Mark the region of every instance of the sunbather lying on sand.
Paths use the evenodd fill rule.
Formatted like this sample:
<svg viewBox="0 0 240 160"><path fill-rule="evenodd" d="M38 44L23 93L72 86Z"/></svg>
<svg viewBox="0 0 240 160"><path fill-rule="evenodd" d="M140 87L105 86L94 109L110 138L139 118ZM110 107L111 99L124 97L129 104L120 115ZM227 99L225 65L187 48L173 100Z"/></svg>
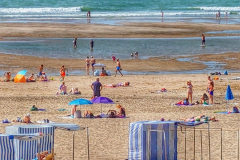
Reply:
<svg viewBox="0 0 240 160"><path fill-rule="evenodd" d="M125 86L129 86L130 82L122 82L124 83L112 84L104 85L104 87L114 87Z"/></svg>
<svg viewBox="0 0 240 160"><path fill-rule="evenodd" d="M87 111L84 111L84 117L87 118L94 118L93 112L92 114L89 110L85 110Z"/></svg>
<svg viewBox="0 0 240 160"><path fill-rule="evenodd" d="M184 100L178 102L178 103L175 104L178 105L189 105L189 102L187 97L186 99L182 99Z"/></svg>
<svg viewBox="0 0 240 160"><path fill-rule="evenodd" d="M196 122L194 121L200 122L204 122L211 121L215 122L219 120L216 120L215 116L210 117L203 115L194 117L188 118L179 119L185 122Z"/></svg>

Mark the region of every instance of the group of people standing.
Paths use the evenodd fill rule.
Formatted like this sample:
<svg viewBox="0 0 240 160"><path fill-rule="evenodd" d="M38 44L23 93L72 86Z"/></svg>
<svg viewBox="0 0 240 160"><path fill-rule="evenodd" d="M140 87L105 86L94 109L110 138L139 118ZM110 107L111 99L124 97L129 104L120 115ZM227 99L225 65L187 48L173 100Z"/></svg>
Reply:
<svg viewBox="0 0 240 160"><path fill-rule="evenodd" d="M74 38L73 43L73 48L76 49L77 47L77 38ZM91 38L90 43L90 50L92 51L94 46L94 42Z"/></svg>
<svg viewBox="0 0 240 160"><path fill-rule="evenodd" d="M213 99L214 87L214 83L210 76L208 76L207 88L206 91L209 95L209 104L213 104ZM191 105L192 103L193 87L192 83L190 82L192 81L187 81L187 100L191 101L190 102ZM205 98L201 98L201 102L203 103Z"/></svg>

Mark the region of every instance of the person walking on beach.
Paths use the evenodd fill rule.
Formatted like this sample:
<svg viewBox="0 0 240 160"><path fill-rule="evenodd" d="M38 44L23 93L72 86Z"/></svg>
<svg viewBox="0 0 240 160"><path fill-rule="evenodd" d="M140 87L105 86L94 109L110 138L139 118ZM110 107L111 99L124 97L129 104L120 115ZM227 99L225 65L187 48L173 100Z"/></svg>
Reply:
<svg viewBox="0 0 240 160"><path fill-rule="evenodd" d="M92 68L92 73L94 76L94 68L95 70L94 65L96 62L96 61L92 55L90 60Z"/></svg>
<svg viewBox="0 0 240 160"><path fill-rule="evenodd" d="M202 34L202 45L205 45L205 36L206 35Z"/></svg>
<svg viewBox="0 0 240 160"><path fill-rule="evenodd" d="M73 47L74 49L77 48L77 38L74 38L73 43Z"/></svg>
<svg viewBox="0 0 240 160"><path fill-rule="evenodd" d="M88 56L87 57L85 60L86 64L86 74L89 75L89 72L90 60Z"/></svg>
<svg viewBox="0 0 240 160"><path fill-rule="evenodd" d="M40 64L42 65L38 68L39 72L39 76L41 76L43 71L43 64Z"/></svg>
<svg viewBox="0 0 240 160"><path fill-rule="evenodd" d="M188 93L187 97L190 101L190 103L192 103L192 99L193 89L192 90L193 86L191 82L191 80L190 80L188 81L187 82L187 93Z"/></svg>
<svg viewBox="0 0 240 160"><path fill-rule="evenodd" d="M100 91L101 93L102 88L102 84L99 82L99 78L97 78L95 82L92 83L91 88L93 91L93 98L101 96Z"/></svg>
<svg viewBox="0 0 240 160"><path fill-rule="evenodd" d="M68 69L64 67L64 64L60 69L60 74L61 76L60 80L63 81L64 81L65 76L66 74L66 70L67 72L67 76L68 74Z"/></svg>
<svg viewBox="0 0 240 160"><path fill-rule="evenodd" d="M91 38L90 45L90 50L92 51L94 46L94 42Z"/></svg>
<svg viewBox="0 0 240 160"><path fill-rule="evenodd" d="M135 52L135 59L139 58L138 57L138 52Z"/></svg>
<svg viewBox="0 0 240 160"><path fill-rule="evenodd" d="M119 59L117 58L116 66L116 70L115 77L116 77L118 71L121 75L122 77L123 75L121 72L121 65Z"/></svg>

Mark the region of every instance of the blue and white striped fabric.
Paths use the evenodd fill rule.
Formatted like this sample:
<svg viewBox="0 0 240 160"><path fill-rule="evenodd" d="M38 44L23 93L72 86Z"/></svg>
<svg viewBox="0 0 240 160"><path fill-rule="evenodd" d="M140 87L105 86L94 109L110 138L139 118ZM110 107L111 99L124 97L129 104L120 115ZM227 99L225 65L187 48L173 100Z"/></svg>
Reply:
<svg viewBox="0 0 240 160"><path fill-rule="evenodd" d="M13 136L6 135L4 134L0 134L0 159L3 160L14 160L14 147Z"/></svg>
<svg viewBox="0 0 240 160"><path fill-rule="evenodd" d="M135 122L130 124L129 129L129 160L165 160L163 159L172 160L176 160L177 158L177 122L171 121L138 121L140 122Z"/></svg>
<svg viewBox="0 0 240 160"><path fill-rule="evenodd" d="M44 134L43 138L36 140L27 141L19 139L14 139L14 148L16 148L15 153L15 160L24 159L24 160L27 159L28 160L33 159L36 157L36 153L38 153L38 140L40 143L40 152L44 151L48 151L51 152L52 147L53 149L54 141L54 128L53 126L45 125L18 125L14 126L8 126L5 128L6 132L6 134L29 134L38 133L40 132Z"/></svg>

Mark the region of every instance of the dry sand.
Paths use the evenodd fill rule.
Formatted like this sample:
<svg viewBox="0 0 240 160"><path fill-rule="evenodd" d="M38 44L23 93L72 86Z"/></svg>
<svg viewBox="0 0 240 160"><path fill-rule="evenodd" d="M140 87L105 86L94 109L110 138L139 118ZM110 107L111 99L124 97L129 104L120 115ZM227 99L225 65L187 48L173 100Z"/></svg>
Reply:
<svg viewBox="0 0 240 160"><path fill-rule="evenodd" d="M84 98L89 99L93 96L89 85L97 78L92 76L68 76L65 80L68 90L73 87L78 87L82 93L81 95L55 95L60 85L59 77L48 77L54 80L50 82L20 83L6 82L1 82L1 107L0 114L1 120L6 118L12 120L30 113L32 122L39 120L48 119L55 122L74 123L84 127L89 127L90 137L90 153L91 159L126 159L128 154L128 126L130 122L146 120L158 120L162 118L174 120L179 120L180 118L191 117L200 115L215 116L220 122L210 122L211 128L223 128L224 159L237 159L237 150L236 131L225 131L229 129L239 130L239 115L235 114L225 115L212 113L215 111L225 111L226 107L225 92L228 84L230 84L235 98L232 102L240 104L239 89L239 80L229 80L227 79L240 76L236 73L227 76L223 75L218 77L225 79L215 81L214 103L218 103L207 107L202 105L179 107L172 104L186 97L186 81L191 80L194 87L193 96L193 101L197 101L206 90L207 80L207 75L201 74L180 74L158 75L132 75L100 77L101 84L117 83L127 81L131 82L129 87L109 88L103 88L101 94L124 106L128 117L124 119L62 119L57 117L63 117L68 115L71 111L58 111L59 108L71 109L67 102L77 98ZM35 24L30 23L20 24L8 24L0 23L2 38L7 37L116 37L185 37L200 36L204 31L226 30L226 29L233 30L240 28L236 25L202 24L176 23L130 23L118 26L114 26L91 24ZM49 70L58 71L60 66L64 64L69 70L84 69L84 60L39 58L37 57L0 54L2 70L10 70L15 73L23 68L27 68L29 72L37 73L37 68L40 64L44 64L45 70ZM159 57L146 60L125 60L121 61L124 70L131 71L175 71L201 69L207 67L202 64L187 62L179 62L174 58ZM56 131L55 144L56 159L67 160L72 158L72 133L63 131ZM199 55L193 57L206 61L213 59L221 62L226 63L226 69L239 69L239 56L235 53L208 55L203 56ZM86 130L76 132L75 145L75 159L87 159L87 149ZM212 159L220 159L220 131L211 131L211 153ZM188 131L187 148L187 159L193 159L193 136ZM179 148L178 146L179 159L184 159L184 135L179 131ZM203 144L204 159L208 159L208 139L205 131L203 131ZM100 114L100 105L95 105L89 106L81 106L82 111L88 109L92 111L95 115ZM196 142L198 143L197 147L196 159L200 159L200 132L196 132L197 137ZM47 109L47 112L29 112L30 108L35 104L39 108ZM102 62L109 66L110 70L114 70L115 65L112 61L102 60L96 60ZM115 105L102 105L104 114L110 109L115 109ZM0 128L0 132L4 133L5 127L9 125L15 125L16 123L2 124ZM165 88L170 92L162 93L150 93L161 89ZM206 124L201 127L206 129Z"/></svg>
<svg viewBox="0 0 240 160"><path fill-rule="evenodd" d="M198 101L206 89L207 79L207 75L199 74L182 75L178 74L172 75L124 75L123 77L117 76L100 77L101 84L117 83L127 81L131 82L129 87L109 88L103 88L101 94L124 106L126 110L128 118L122 119L62 119L57 117L63 117L68 115L71 111L58 111L59 108L71 109L67 102L77 98L83 98L90 99L92 95L90 86L96 77L90 76L67 76L65 81L69 91L71 87L78 87L82 93L81 95L55 95L60 85L59 77L49 77L55 79L50 82L15 83L11 82L1 82L1 109L0 114L2 119L8 118L10 120L16 119L17 116L23 117L25 114L30 113L32 122L39 120L48 119L55 122L74 123L84 127L89 127L90 137L90 151L91 159L126 159L128 154L128 126L130 122L145 120L158 120L162 118L174 120L180 120L180 118L191 117L200 115L215 116L220 122L211 122L210 125L213 128L238 129L239 123L239 118L238 114L224 115L212 113L215 111L226 111L226 106L225 93L227 85L230 84L235 98L232 102L236 103L240 103L239 92L239 80L219 80L215 82L214 102L219 104L215 104L207 107L202 105L179 107L172 104L186 97L186 81L191 80L194 87L193 97L193 101ZM71 159L72 134L64 131L57 131L55 148L57 159ZM76 159L86 159L87 151L86 131L80 131L76 133L75 143ZM215 145L219 140L219 136L216 140L214 134L218 134L221 132L211 131L212 138L212 148L217 153L212 153L212 157L219 159L220 153L220 147ZM184 157L184 152L183 147L184 143L184 135L179 131L179 157ZM82 111L88 109L92 111L95 115L100 114L100 105L94 105L90 106L81 106ZM47 112L30 112L29 110L34 104L39 108L47 109ZM104 114L110 109L115 109L116 104L102 105ZM164 87L170 92L162 93L152 93L150 92L159 90ZM227 76L223 75L218 77L227 79L238 76L237 74L232 74ZM0 132L4 133L5 126L10 125L15 125L15 122L10 124L2 124ZM229 153L233 152L234 156L236 156L236 147L234 150L224 154L229 157ZM189 147L187 156L191 157L193 152ZM191 134L188 139L188 143L192 148ZM236 141L230 140L233 146L236 146ZM209 144L204 139L204 146ZM224 133L225 138L233 132L228 134ZM205 155L207 152L205 146ZM202 128L206 128L205 124ZM224 142L228 141L224 138ZM228 150L226 146L224 150ZM198 159L200 156L198 151ZM203 132L204 136L207 133Z"/></svg>

